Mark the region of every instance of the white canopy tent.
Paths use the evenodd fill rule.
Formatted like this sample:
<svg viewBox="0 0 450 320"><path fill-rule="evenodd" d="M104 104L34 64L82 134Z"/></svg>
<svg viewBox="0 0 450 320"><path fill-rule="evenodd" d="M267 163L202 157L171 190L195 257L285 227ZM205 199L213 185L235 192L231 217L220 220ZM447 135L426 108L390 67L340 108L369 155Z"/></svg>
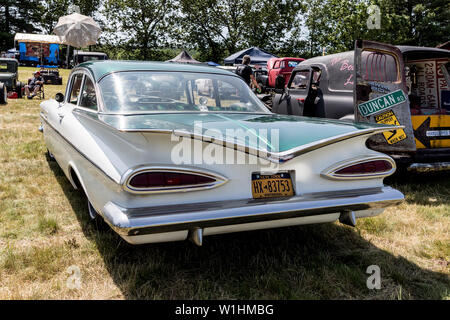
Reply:
<svg viewBox="0 0 450 320"><path fill-rule="evenodd" d="M65 38L54 35L33 34L21 33L16 33L15 38L14 36L14 41L21 42L27 42L44 43L48 43L65 44L64 39Z"/></svg>
<svg viewBox="0 0 450 320"><path fill-rule="evenodd" d="M55 35L35 34L21 33L16 33L14 40L15 42L34 43L40 43L41 45L41 51L42 49L42 44L65 44L64 39L64 37L60 37ZM42 65L42 55L40 58L40 62Z"/></svg>

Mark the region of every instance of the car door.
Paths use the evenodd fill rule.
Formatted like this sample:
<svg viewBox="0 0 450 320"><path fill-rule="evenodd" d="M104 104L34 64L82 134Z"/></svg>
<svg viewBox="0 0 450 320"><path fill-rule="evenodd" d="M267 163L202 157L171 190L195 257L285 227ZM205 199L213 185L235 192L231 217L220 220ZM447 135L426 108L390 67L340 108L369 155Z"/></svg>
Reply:
<svg viewBox="0 0 450 320"><path fill-rule="evenodd" d="M47 114L49 122L53 128L58 133L57 137L60 139L59 143L52 143L53 147L52 152L59 163L65 163L67 160L67 152L65 145L67 139L65 127L67 123L70 123L71 112L76 105L77 105L80 93L84 74L80 71L77 71L71 74L70 79L66 88L66 94L63 102L59 103L55 109L49 110L48 114Z"/></svg>
<svg viewBox="0 0 450 320"><path fill-rule="evenodd" d="M280 95L276 95L273 104L273 112L281 114L296 115L300 116L304 115L304 106L308 96L308 91L310 86L312 73L311 72L311 68L308 66L303 67L303 68L296 70L292 73L291 77L286 89L285 93ZM305 114L309 116L311 114Z"/></svg>
<svg viewBox="0 0 450 320"><path fill-rule="evenodd" d="M374 149L385 152L404 152L415 151L416 147L411 120L411 115L405 76L405 66L402 54L399 49L391 45L368 41L357 40L355 44L354 59L355 64L354 77L354 97L355 117L356 121L396 125L404 125L405 129L398 129L371 137L368 144Z"/></svg>
<svg viewBox="0 0 450 320"><path fill-rule="evenodd" d="M275 87L275 80L280 71L280 60L276 60L278 61L275 61L272 67L269 71L269 84L271 87Z"/></svg>

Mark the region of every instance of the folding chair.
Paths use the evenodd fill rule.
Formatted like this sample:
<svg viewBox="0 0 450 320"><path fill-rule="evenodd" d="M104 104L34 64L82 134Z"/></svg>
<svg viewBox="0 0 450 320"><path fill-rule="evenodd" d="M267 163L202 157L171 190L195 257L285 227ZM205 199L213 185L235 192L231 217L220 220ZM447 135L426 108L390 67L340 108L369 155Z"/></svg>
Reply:
<svg viewBox="0 0 450 320"><path fill-rule="evenodd" d="M44 86L43 83L41 86L40 84L40 89L36 92L36 96L38 96L40 100L45 99L45 95ZM25 92L24 89L25 89L23 86L22 91L22 95L25 96ZM29 78L28 81L28 85L31 82L32 78Z"/></svg>

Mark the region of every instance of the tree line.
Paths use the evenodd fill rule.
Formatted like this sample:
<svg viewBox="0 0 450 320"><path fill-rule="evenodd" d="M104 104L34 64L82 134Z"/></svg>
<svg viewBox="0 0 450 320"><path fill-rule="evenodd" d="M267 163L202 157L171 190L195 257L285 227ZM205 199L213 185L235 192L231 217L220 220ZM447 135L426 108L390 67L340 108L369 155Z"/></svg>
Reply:
<svg viewBox="0 0 450 320"><path fill-rule="evenodd" d="M171 58L182 49L189 50L197 60L222 62L226 56L247 47L256 46L281 56L311 57L325 53L339 52L353 49L355 38L398 44L426 46L433 46L450 40L450 6L447 0L45 0L0 0L0 50L12 49L14 35L18 32L51 34L60 16L67 15L69 6L78 6L81 14L92 16L104 30L98 44L91 49L105 51L110 57L118 59L165 60Z"/></svg>

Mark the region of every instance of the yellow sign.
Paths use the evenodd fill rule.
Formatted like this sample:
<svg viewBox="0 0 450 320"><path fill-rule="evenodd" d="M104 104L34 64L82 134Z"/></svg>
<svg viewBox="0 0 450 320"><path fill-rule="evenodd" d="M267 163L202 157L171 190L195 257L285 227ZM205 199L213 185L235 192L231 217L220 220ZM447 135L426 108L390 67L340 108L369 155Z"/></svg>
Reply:
<svg viewBox="0 0 450 320"><path fill-rule="evenodd" d="M429 148L446 148L450 147L450 115L412 115L411 119L414 131L416 145L418 149Z"/></svg>
<svg viewBox="0 0 450 320"><path fill-rule="evenodd" d="M395 130L384 132L383 133L383 134L387 142L391 145L399 142L407 138L405 131L402 129L393 129ZM379 115L375 116L375 120L377 123L395 125L400 125L398 120L393 111L391 110L390 110L386 112Z"/></svg>

